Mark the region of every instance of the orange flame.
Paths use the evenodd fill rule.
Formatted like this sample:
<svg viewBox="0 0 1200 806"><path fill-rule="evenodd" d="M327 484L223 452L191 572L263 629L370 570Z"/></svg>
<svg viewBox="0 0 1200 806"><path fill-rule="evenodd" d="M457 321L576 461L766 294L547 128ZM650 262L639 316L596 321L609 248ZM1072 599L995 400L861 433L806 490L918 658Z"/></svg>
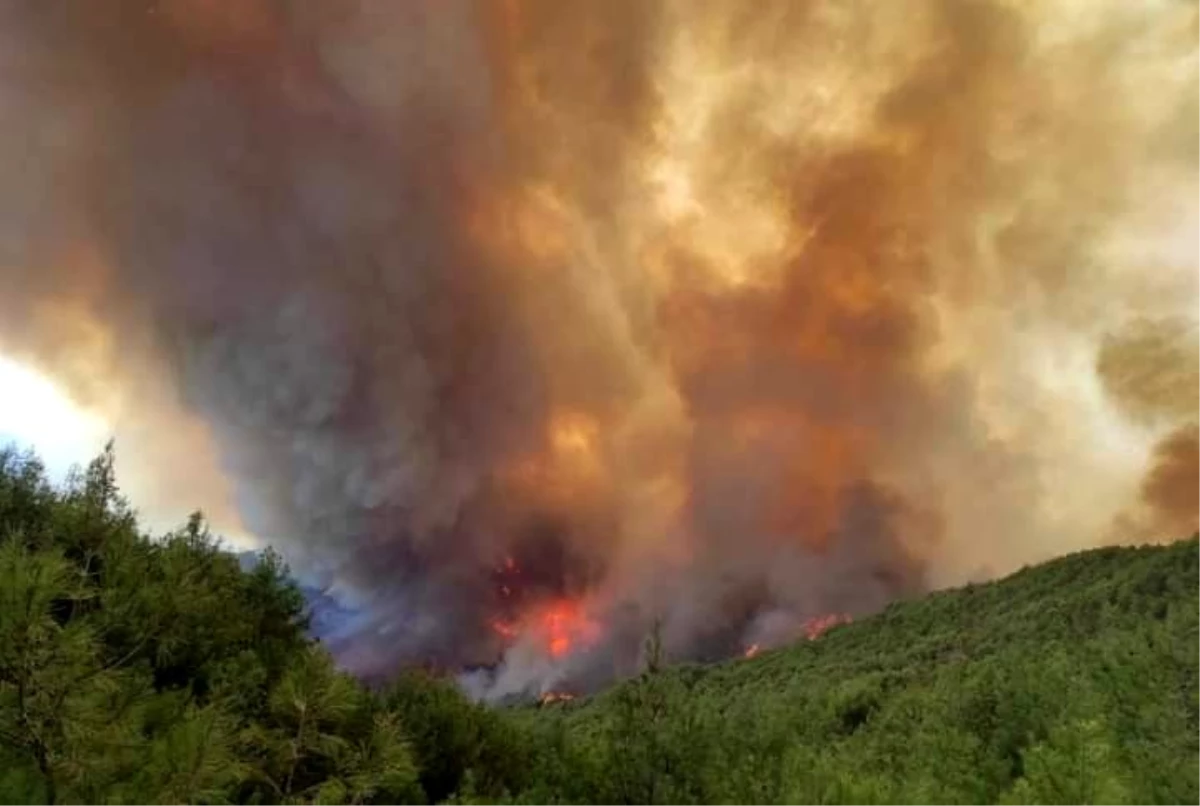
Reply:
<svg viewBox="0 0 1200 806"><path fill-rule="evenodd" d="M568 599L556 599L534 609L516 622L493 618L491 625L494 632L512 642L525 635L531 635L551 658L560 659L580 648L592 645L601 636L601 625L587 615L579 601Z"/></svg>
<svg viewBox="0 0 1200 806"><path fill-rule="evenodd" d="M538 702L543 705L558 702L565 702L575 699L575 695L565 692L557 692L552 691L542 694Z"/></svg>
<svg viewBox="0 0 1200 806"><path fill-rule="evenodd" d="M551 603L539 615L540 632L551 657L560 658L568 654L581 645L591 645L600 635L600 625L586 616L578 601L560 600Z"/></svg>
<svg viewBox="0 0 1200 806"><path fill-rule="evenodd" d="M851 623L852 619L850 615L832 613L811 618L805 621L803 628L807 640L811 641L815 640L834 626Z"/></svg>
<svg viewBox="0 0 1200 806"><path fill-rule="evenodd" d="M760 650L760 645L756 643L752 644L744 651L743 656L746 658L752 658L759 654Z"/></svg>

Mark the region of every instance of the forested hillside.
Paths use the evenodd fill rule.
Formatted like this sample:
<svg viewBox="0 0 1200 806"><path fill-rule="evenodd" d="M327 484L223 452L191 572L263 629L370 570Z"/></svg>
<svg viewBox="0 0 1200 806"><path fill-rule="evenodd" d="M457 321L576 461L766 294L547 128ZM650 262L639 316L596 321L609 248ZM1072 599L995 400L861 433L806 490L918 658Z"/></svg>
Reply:
<svg viewBox="0 0 1200 806"><path fill-rule="evenodd" d="M1095 550L1031 568L997 583L967 587L892 606L876 618L833 628L817 641L711 667L669 667L579 705L554 706L554 720L543 710L534 721L568 751L573 767L551 757L548 768L562 770L536 797L631 802L1012 802L1016 803L1197 802L1197 541L1193 538L1168 547Z"/></svg>
<svg viewBox="0 0 1200 806"><path fill-rule="evenodd" d="M409 670L380 690L369 690L336 669L324 649L307 638L303 598L274 554L244 571L194 516L174 535L146 538L115 488L111 450L59 488L51 486L35 456L0 451L0 802L392 803L397 802L1197 802L1198 554L1196 538L1160 548L1105 549L1060 559L1001 580L894 605L876 617L834 628L818 640L714 666L671 665L650 635L643 675L589 699L501 710L469 703L450 682Z"/></svg>

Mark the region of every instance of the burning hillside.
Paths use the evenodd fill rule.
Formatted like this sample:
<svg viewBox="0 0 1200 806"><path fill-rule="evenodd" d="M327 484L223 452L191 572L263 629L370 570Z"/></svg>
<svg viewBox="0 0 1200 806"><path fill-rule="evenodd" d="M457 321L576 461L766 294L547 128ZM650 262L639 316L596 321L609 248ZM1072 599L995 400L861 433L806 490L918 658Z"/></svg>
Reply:
<svg viewBox="0 0 1200 806"><path fill-rule="evenodd" d="M115 0L103 3L6 3L0 11L0 132L0 350L38 367L114 421L124 458L178 469L169 482L191 501L201 489L302 570L321 573L363 613L337 637L342 663L367 674L418 661L455 668L501 663L485 682L489 694L600 679L634 668L647 625L660 618L668 655L703 659L794 639L825 613L856 615L929 587L986 576L1089 543L1174 537L1196 524L1197 259L1196 5L918 0L910 3L467 0L392 2Z"/></svg>

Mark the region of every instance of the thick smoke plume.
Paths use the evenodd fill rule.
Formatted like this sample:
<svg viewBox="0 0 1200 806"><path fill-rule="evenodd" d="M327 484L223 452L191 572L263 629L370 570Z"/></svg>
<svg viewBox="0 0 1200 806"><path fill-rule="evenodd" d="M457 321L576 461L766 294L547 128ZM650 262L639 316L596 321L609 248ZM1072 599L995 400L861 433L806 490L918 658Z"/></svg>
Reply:
<svg viewBox="0 0 1200 806"><path fill-rule="evenodd" d="M18 2L0 4L0 349L39 368L116 421L124 460L157 475L176 499L214 501L303 569L323 571L364 610L335 645L350 668L374 674L414 661L459 668L507 661L485 681L494 695L564 681L580 686L630 669L648 623L660 618L669 655L710 658L797 637L813 617L868 612L895 598L1102 542L1175 538L1197 523L1197 6L1190 2L922 0L900 3L502 0Z"/></svg>

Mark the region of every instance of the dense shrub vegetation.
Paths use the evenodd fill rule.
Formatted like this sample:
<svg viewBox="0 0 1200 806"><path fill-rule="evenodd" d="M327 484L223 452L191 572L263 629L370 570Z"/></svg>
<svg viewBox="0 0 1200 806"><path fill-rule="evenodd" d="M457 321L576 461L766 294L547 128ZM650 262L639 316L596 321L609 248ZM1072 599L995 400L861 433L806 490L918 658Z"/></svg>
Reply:
<svg viewBox="0 0 1200 806"><path fill-rule="evenodd" d="M111 449L60 488L50 485L36 456L0 450L0 802L312 802L337 803L456 802L1198 802L1198 579L1196 538L1162 548L1097 550L1028 569L1008 579L894 605L876 618L835 628L817 641L711 667L665 665L652 635L646 672L597 696L540 708L490 709L466 701L452 684L412 670L375 692L338 672L323 648L306 638L303 598L270 552L248 572L210 536L198 515L176 533L148 540L115 489Z"/></svg>

